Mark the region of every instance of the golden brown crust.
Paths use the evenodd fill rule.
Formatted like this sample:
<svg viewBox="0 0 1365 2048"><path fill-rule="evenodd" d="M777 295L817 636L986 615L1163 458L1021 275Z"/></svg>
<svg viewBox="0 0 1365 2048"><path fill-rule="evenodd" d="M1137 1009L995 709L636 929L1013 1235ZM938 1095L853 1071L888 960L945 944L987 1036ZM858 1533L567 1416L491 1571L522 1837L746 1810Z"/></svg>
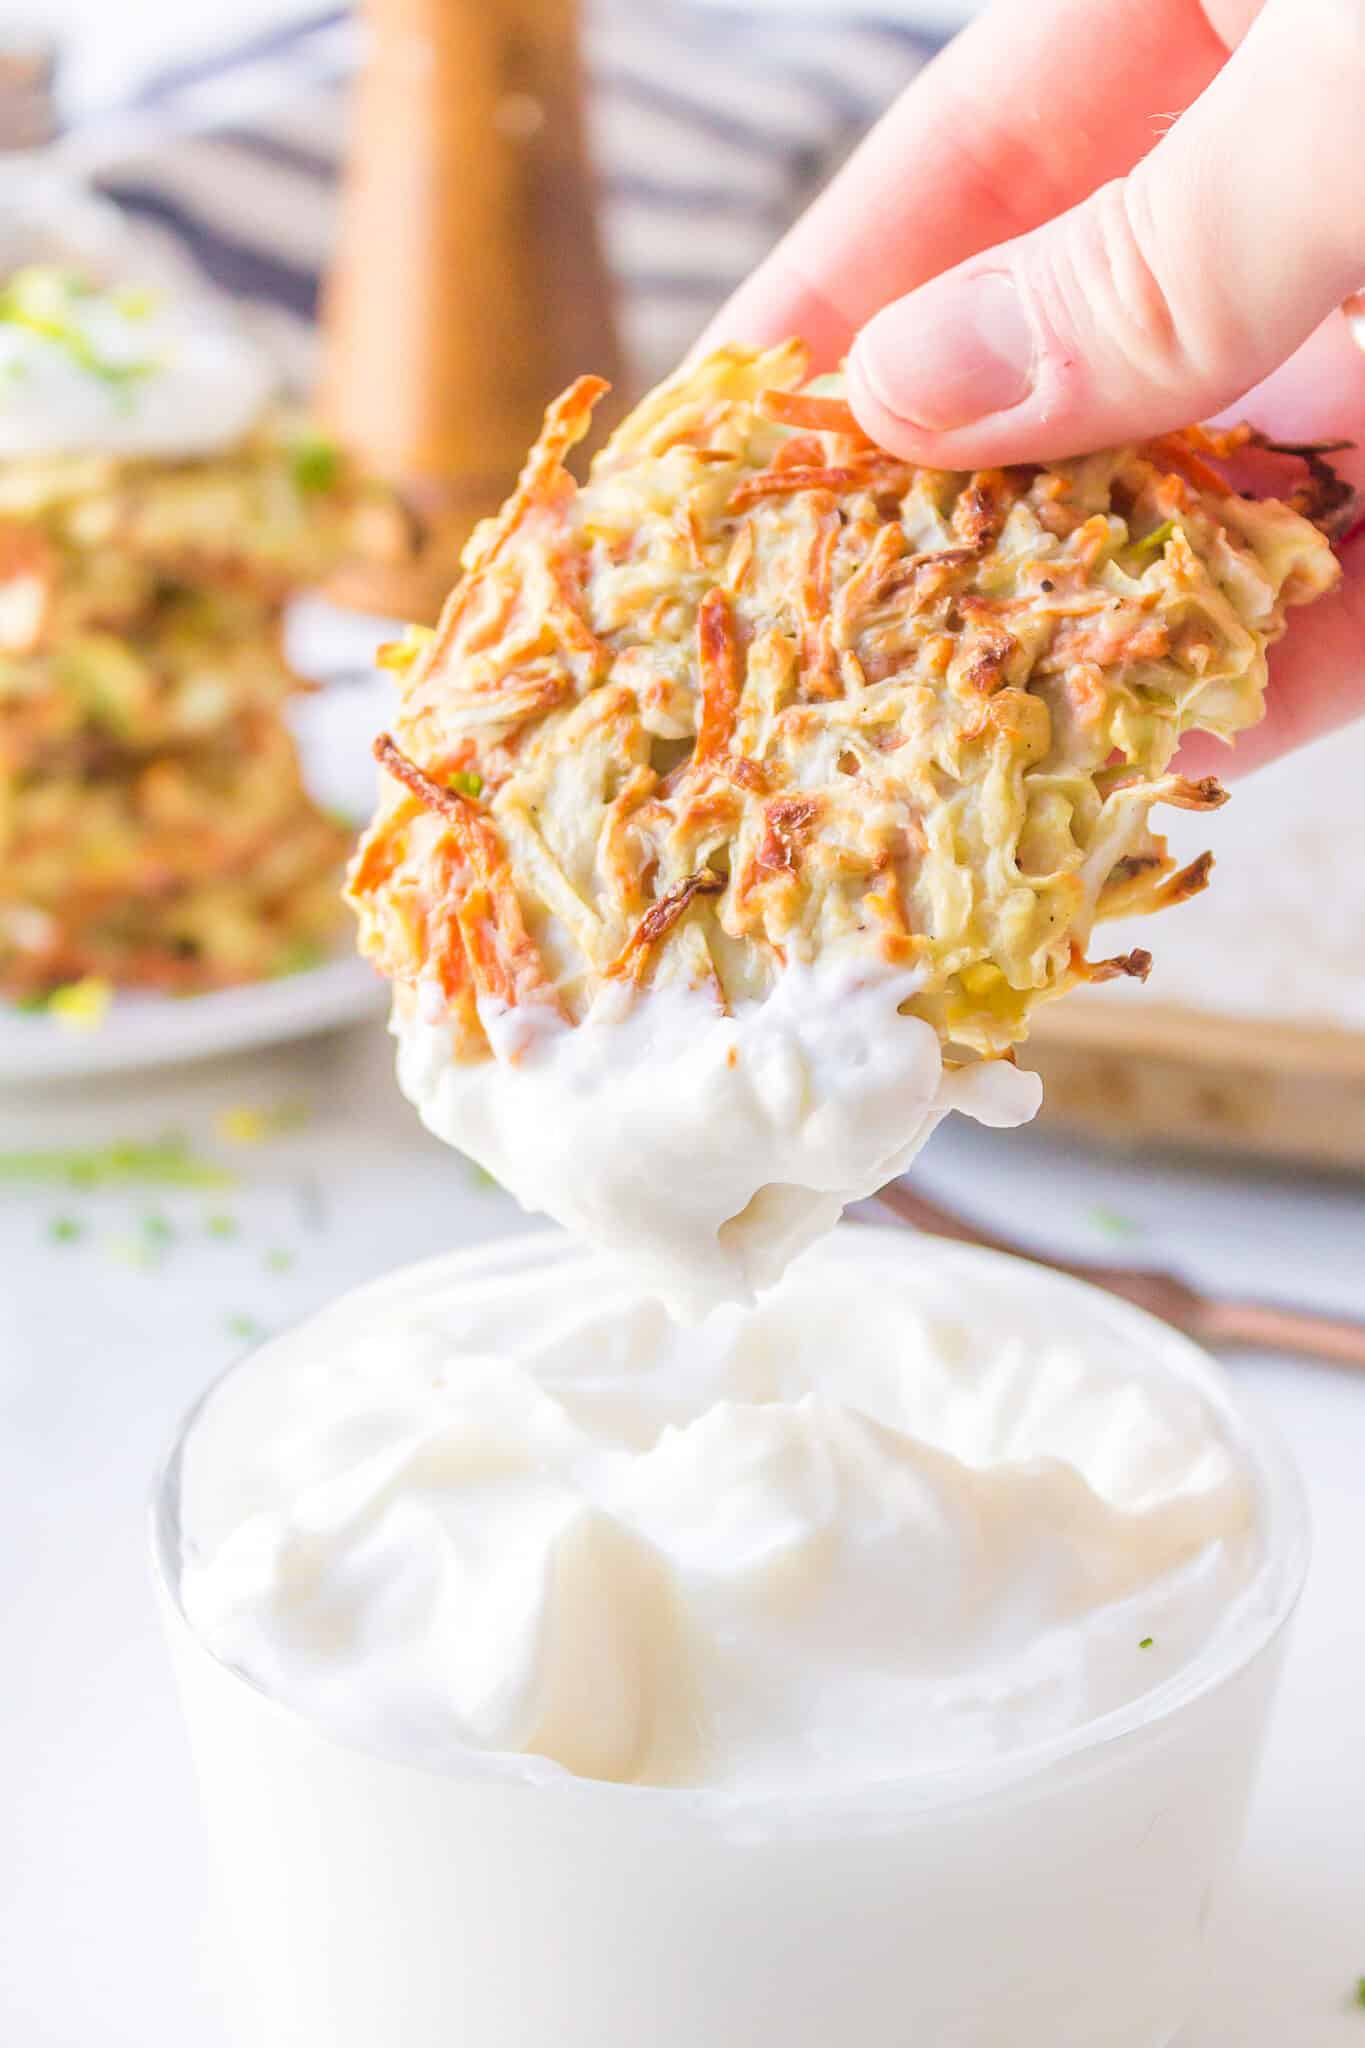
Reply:
<svg viewBox="0 0 1365 2048"><path fill-rule="evenodd" d="M643 978L651 950L671 932L697 896L720 894L725 886L725 878L706 869L682 880L651 906L639 923L623 951L606 971L611 978L628 978L638 981Z"/></svg>
<svg viewBox="0 0 1365 2048"><path fill-rule="evenodd" d="M1078 979L1094 984L1117 978L1131 978L1145 983L1151 970L1152 954L1145 949L1133 949L1128 953L1097 961L1086 961L1082 954L1076 957L1073 964Z"/></svg>
<svg viewBox="0 0 1365 2048"><path fill-rule="evenodd" d="M601 388L585 379L558 403L504 513L476 537L434 643L405 676L394 746L433 786L474 773L488 852L483 867L445 807L436 819L407 788L386 798L350 879L365 948L401 986L433 981L445 990L463 1057L487 1052L475 997L512 988L580 1017L608 977L711 987L723 1002L763 995L782 966L836 947L919 976L908 1005L951 1043L998 1056L1025 1032L1028 1008L1079 980L1145 973L1146 955L1088 964L1084 951L1096 916L1182 901L1206 881L1207 864L1176 874L1147 818L1155 802L1212 811L1226 793L1169 769L1183 731L1232 734L1261 715L1267 647L1284 628L1285 607L1329 589L1339 572L1322 536L1290 507L1237 496L1213 464L1242 450L1199 430L1069 463L958 475L919 470L871 444L835 388L805 389L805 351L791 342L769 352L723 349L651 394L610 441L581 489L563 466ZM496 904L498 972L472 966L459 907L470 889Z"/></svg>

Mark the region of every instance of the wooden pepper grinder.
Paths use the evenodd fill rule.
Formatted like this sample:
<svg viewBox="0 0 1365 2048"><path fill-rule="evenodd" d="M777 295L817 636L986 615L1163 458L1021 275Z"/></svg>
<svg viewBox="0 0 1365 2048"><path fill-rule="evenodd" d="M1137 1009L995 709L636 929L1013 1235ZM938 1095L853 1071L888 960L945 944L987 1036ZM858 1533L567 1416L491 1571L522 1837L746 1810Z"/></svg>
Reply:
<svg viewBox="0 0 1365 2048"><path fill-rule="evenodd" d="M456 575L459 549L474 521L495 509L510 488L550 397L585 369L615 377L618 354L584 133L577 0L365 0L369 48L358 86L336 254L324 297L319 416L337 438L399 489L414 515L419 539L410 565L351 580L346 596L387 611L432 618Z"/></svg>

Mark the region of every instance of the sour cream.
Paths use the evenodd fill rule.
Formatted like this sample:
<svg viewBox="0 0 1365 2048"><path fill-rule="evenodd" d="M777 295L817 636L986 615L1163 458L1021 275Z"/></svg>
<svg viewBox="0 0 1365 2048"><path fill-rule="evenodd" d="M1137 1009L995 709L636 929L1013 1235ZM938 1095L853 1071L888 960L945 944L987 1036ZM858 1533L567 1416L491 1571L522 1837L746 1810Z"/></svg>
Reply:
<svg viewBox="0 0 1365 2048"><path fill-rule="evenodd" d="M1021 1755L1201 1673L1263 1624L1265 1528L1255 1464L1216 1383L1182 1377L1135 1345L1126 1310L1014 1262L919 1245L906 1233L847 1224L801 1257L753 1310L721 1309L700 1328L682 1331L614 1264L547 1234L441 1261L342 1303L228 1378L191 1429L180 1479L181 1601L192 1630L214 1655L334 1740L430 1771L504 1768L695 1791L727 1801L840 1795Z"/></svg>
<svg viewBox="0 0 1365 2048"><path fill-rule="evenodd" d="M934 1029L897 1008L914 991L915 980L830 951L813 965L789 967L768 997L723 1014L704 993L661 988L637 999L609 990L576 1028L522 1010L484 1013L494 1058L476 1063L459 1061L439 1004L395 1016L399 1083L433 1133L478 1160L530 1211L543 1212L590 1243L628 1258L641 1286L658 1292L676 1315L693 1319L721 1300L748 1301L775 1282L798 1251L834 1226L846 1204L869 1196L904 1170L944 1116L954 1107L989 1125L1014 1126L1034 1115L1041 1097L1038 1079L1002 1061L946 1070Z"/></svg>
<svg viewBox="0 0 1365 2048"><path fill-rule="evenodd" d="M153 290L91 288L61 270L37 268L15 273L0 296L0 461L78 455L173 458L221 452L251 428L273 395L275 375L264 353L217 309L174 302Z"/></svg>

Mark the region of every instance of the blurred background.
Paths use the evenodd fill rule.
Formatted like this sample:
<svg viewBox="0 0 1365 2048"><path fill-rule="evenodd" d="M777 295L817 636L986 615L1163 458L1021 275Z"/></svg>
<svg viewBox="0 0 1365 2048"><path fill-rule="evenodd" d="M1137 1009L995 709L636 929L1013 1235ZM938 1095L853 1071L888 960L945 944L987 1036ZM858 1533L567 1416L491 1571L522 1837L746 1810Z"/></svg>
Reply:
<svg viewBox="0 0 1365 2048"><path fill-rule="evenodd" d="M9 1654L0 1717L0 2041L16 2048L221 2048L191 1778L143 1568L141 1506L155 1460L181 1410L241 1348L385 1267L520 1226L511 1201L420 1131L395 1092L377 985L350 957L345 923L309 923L372 791L367 745L389 701L372 652L399 617L428 616L451 579L461 535L506 489L541 405L576 370L609 367L629 394L661 375L900 89L974 8L940 0L375 0L366 13L270 0L45 0L26 14L0 7L0 265L74 259L121 286L151 281L206 328L239 334L269 362L293 425L265 430L256 460L337 518L337 545L247 592L268 683L245 728L236 697L212 731L175 729L162 612L98 621L100 655L156 672L136 739L84 725L61 753L33 753L21 708L55 689L59 649L0 649L0 1594ZM1151 932L1152 981L1075 997L1037 1028L1049 1103L1038 1128L1004 1138L965 1124L941 1131L915 1184L980 1225L1059 1257L1168 1269L1213 1292L1365 1317L1365 725L1247 781L1214 826L1216 886ZM1321 2048L1362 2038L1351 1990L1364 1967L1365 1627L1358 1587L1365 1378L1290 1355L1232 1354L1232 1366L1288 1434L1311 1483L1320 1550L1240 1889L1224 1910L1197 2048ZM311 847L286 902L275 881L207 873L198 824L269 750L271 842ZM131 896L156 872L158 951L118 949L90 910L83 824L97 807L115 818ZM154 559L155 599L219 607L227 574ZM68 858L55 880L32 853L35 801ZM227 661L217 611L194 641L195 674ZM23 951L36 911L64 940L35 967ZM1179 815L1170 837L1185 859L1205 844L1200 819ZM0 447L5 511L33 481ZM231 578L257 540L243 511Z"/></svg>

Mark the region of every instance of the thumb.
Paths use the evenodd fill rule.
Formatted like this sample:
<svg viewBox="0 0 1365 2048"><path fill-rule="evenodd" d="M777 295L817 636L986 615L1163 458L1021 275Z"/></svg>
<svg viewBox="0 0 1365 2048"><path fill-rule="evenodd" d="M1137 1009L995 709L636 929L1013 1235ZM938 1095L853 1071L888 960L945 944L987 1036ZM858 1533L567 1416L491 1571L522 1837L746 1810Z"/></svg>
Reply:
<svg viewBox="0 0 1365 2048"><path fill-rule="evenodd" d="M1213 84L1134 171L1035 232L969 260L882 310L858 335L848 361L849 399L864 428L890 450L931 466L968 468L1075 453L1165 431L1229 405L1290 354L1358 283L1365 268L1365 8L1335 0L1271 0Z"/></svg>

